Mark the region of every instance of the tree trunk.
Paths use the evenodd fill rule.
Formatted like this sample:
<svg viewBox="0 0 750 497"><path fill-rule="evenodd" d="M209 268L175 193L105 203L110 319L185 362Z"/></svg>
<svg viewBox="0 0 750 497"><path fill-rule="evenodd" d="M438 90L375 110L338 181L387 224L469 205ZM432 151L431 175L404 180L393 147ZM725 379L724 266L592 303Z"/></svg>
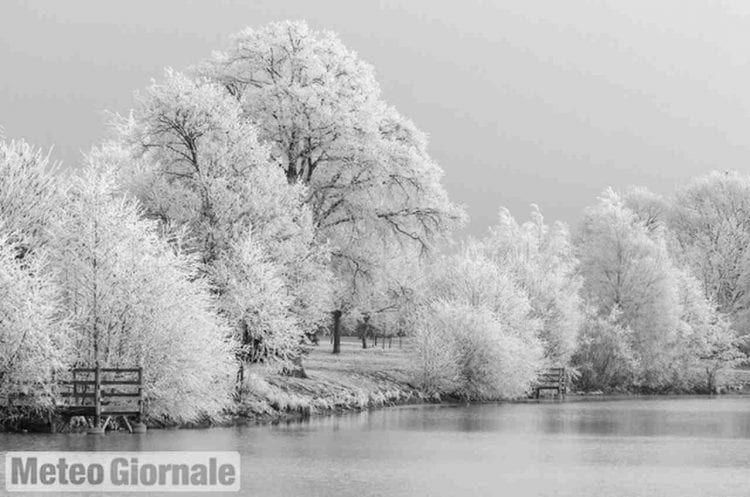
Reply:
<svg viewBox="0 0 750 497"><path fill-rule="evenodd" d="M340 310L336 310L332 312L333 316L333 354L340 354L340 341L341 337L340 335L341 331L340 326L342 311Z"/></svg>
<svg viewBox="0 0 750 497"><path fill-rule="evenodd" d="M367 348L367 345L366 332L363 330L361 334L362 348L365 349Z"/></svg>
<svg viewBox="0 0 750 497"><path fill-rule="evenodd" d="M238 371L236 377L235 395L238 402L242 402L242 390L244 381L244 377L245 365L244 359L240 359Z"/></svg>

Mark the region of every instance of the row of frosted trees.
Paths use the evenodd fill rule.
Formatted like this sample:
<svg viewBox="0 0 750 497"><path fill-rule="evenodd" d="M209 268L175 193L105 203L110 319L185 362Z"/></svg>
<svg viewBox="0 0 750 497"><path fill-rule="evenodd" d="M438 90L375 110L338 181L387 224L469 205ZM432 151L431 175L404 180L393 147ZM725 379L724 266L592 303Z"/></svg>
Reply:
<svg viewBox="0 0 750 497"><path fill-rule="evenodd" d="M249 363L287 371L299 364L301 345L320 328L332 328L336 353L341 321L373 316L413 335L413 378L426 392L476 398L505 398L525 393L541 366L573 363L585 388L691 388L700 382L710 383L718 369L740 357L735 342L745 318L747 208L750 198L744 177L716 175L697 181L667 200L638 189L622 195L607 191L571 234L563 225L547 226L536 209L530 221L520 225L505 211L485 239L467 242L454 255L435 255L466 215L450 202L441 184L442 169L428 156L426 136L382 99L372 68L343 46L334 33L313 31L303 22L283 22L237 33L227 48L185 72L169 70L137 97L129 114L112 116L112 138L90 151L75 172L54 170L45 154L22 142L2 140L0 149L0 396L24 393L43 408L54 395L54 372L80 364L145 367L148 415L180 422L218 414L228 407Z"/></svg>
<svg viewBox="0 0 750 497"><path fill-rule="evenodd" d="M300 347L311 333L332 324L337 333L341 319L361 310L396 308L409 277L401 270L434 249L464 217L463 211L449 201L441 183L442 170L429 158L426 136L382 99L372 68L345 47L333 33L313 31L303 22L282 22L237 34L226 49L183 73L171 70L139 94L129 114L112 116L113 137L87 153L84 164L69 177L49 166L47 156L24 143L3 140L0 161L0 240L2 260L0 314L0 395L34 395L40 408L54 396L54 372L77 364L142 365L145 369L148 415L181 421L216 415L228 406L247 365L261 363L278 370L299 362Z"/></svg>
<svg viewBox="0 0 750 497"><path fill-rule="evenodd" d="M151 416L190 419L220 411L226 405L233 373L232 350L227 324L219 318L205 278L200 277L197 259L167 241L156 224L142 218L140 208L134 200L120 195L112 173L91 158L91 164L78 176L66 181L47 170L47 157L24 142L0 142L0 173L4 179L0 193L0 315L0 392L3 396L24 394L27 401L42 409L55 399L55 373L74 365L99 363L109 366L130 366L142 363L146 368L146 390Z"/></svg>
<svg viewBox="0 0 750 497"><path fill-rule="evenodd" d="M541 366L569 366L576 384L584 390L693 391L715 391L718 372L745 360L747 315L750 311L750 177L727 173L712 173L689 183L667 198L637 187L620 194L608 188L584 214L571 234L564 225L547 226L535 207L530 221L520 225L503 209L498 223L484 239L467 243L460 252L431 265L422 294L424 301L414 323L418 355L416 379L429 392L477 398L515 397L527 391Z"/></svg>

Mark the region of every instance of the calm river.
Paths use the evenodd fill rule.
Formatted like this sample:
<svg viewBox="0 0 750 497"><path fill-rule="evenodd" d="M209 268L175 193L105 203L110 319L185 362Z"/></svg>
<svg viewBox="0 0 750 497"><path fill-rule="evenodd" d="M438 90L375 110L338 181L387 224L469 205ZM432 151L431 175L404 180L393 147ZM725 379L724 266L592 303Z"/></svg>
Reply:
<svg viewBox="0 0 750 497"><path fill-rule="evenodd" d="M750 398L715 398L673 398L528 404L508 404L449 407L403 407L343 416L333 416L292 424L198 430L152 430L146 435L110 434L103 437L80 435L0 435L0 450L236 450L242 454L242 496L357 496L564 496L587 497L638 496L750 496Z"/></svg>

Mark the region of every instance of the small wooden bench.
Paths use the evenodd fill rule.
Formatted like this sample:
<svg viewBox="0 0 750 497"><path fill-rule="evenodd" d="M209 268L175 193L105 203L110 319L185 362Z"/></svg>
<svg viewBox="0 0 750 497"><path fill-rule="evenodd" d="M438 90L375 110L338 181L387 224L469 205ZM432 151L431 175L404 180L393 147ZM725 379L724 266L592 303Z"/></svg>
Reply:
<svg viewBox="0 0 750 497"><path fill-rule="evenodd" d="M539 400L542 390L554 390L558 397L564 397L567 392L566 376L564 367L553 367L545 370L540 374L534 387L535 394L535 398Z"/></svg>

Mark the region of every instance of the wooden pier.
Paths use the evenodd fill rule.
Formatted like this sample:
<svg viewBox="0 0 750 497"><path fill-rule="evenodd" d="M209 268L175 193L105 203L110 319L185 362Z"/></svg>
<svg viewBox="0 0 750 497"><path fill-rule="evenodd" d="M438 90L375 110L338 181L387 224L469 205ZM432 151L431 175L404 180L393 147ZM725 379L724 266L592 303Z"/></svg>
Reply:
<svg viewBox="0 0 750 497"><path fill-rule="evenodd" d="M565 369L564 367L555 367L547 369L540 374L534 388L535 394L535 398L539 400L542 390L554 390L557 397L561 398L565 396L567 392L567 387Z"/></svg>
<svg viewBox="0 0 750 497"><path fill-rule="evenodd" d="M97 365L93 367L79 367L70 369L55 377L56 390L45 393L54 407L49 413L49 422L52 430L56 431L61 420L66 425L75 417L84 417L89 427L89 434L103 434L111 421L119 417L131 433L145 433L145 426L142 422L144 407L143 369L139 367L127 368L101 367ZM8 408L21 408L33 406L34 402L28 392L8 395L7 402ZM23 390L27 392L44 391L43 386L26 383Z"/></svg>
<svg viewBox="0 0 750 497"><path fill-rule="evenodd" d="M135 430L128 418L133 418L136 424L135 432L142 431L143 400L143 371L141 367L133 368L103 368L98 366L91 368L72 368L69 373L69 378L60 382L61 390L56 409L58 414L68 421L73 417L82 416L91 421L90 433L103 433L112 419L120 416L131 433Z"/></svg>

